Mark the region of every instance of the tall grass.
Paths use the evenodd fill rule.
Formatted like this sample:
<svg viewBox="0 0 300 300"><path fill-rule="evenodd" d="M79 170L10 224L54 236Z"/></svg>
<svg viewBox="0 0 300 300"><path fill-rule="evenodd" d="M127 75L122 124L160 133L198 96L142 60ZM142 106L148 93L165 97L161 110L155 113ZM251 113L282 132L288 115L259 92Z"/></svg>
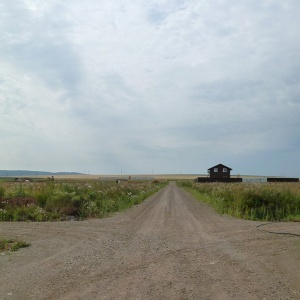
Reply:
<svg viewBox="0 0 300 300"><path fill-rule="evenodd" d="M113 182L87 181L89 182L75 181L66 182L64 181L47 181L49 182L17 183L2 183L0 187L0 221L45 221L73 219L82 219L92 217L104 217L114 212L123 210L141 202L152 194L158 191L165 184L156 182L126 182L122 184L117 184Z"/></svg>
<svg viewBox="0 0 300 300"><path fill-rule="evenodd" d="M241 218L253 220L282 221L300 221L300 183L235 183L194 183L190 181L182 181L177 183L188 190L198 199L209 204L221 214L226 214Z"/></svg>

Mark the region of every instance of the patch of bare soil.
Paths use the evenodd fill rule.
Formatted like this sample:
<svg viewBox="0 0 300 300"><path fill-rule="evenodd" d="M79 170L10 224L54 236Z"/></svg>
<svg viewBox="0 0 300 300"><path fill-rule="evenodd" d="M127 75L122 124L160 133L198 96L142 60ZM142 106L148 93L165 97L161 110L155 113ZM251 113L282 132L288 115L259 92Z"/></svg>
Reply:
<svg viewBox="0 0 300 300"><path fill-rule="evenodd" d="M107 219L78 222L36 223L0 223L0 236L23 240L31 243L31 247L10 254L0 255L0 299L86 299L239 299L300 299L300 236L270 233L256 228L261 222L244 221L219 215L206 205L198 202L185 192L172 183L165 188L141 204ZM291 231L300 234L300 223L282 223L285 232ZM260 227L271 231L280 231L280 222Z"/></svg>
<svg viewBox="0 0 300 300"><path fill-rule="evenodd" d="M4 207L5 205L10 206L27 206L29 205L36 204L36 199L32 197L14 197L12 198L2 199L0 203L0 207Z"/></svg>

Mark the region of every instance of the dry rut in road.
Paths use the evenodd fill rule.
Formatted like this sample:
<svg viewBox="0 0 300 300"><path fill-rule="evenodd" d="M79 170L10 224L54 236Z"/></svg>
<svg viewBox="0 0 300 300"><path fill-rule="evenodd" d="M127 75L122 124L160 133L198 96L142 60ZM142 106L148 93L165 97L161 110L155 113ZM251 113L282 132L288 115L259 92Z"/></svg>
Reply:
<svg viewBox="0 0 300 300"><path fill-rule="evenodd" d="M14 253L0 256L0 299L163 299L300 299L300 237L268 233L257 230L256 226L262 222L243 221L219 215L206 205L198 202L173 182L140 205L106 219L77 222L39 223L0 223L0 236L14 237L30 242L32 246ZM300 232L300 224L286 223L284 231ZM280 231L280 224L269 224L268 230Z"/></svg>

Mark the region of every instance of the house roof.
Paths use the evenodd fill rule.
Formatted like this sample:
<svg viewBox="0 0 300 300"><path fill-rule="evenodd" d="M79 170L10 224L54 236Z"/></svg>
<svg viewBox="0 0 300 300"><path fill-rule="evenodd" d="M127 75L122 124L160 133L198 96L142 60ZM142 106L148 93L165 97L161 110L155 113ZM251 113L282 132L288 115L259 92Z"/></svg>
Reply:
<svg viewBox="0 0 300 300"><path fill-rule="evenodd" d="M219 165L216 165L208 169L209 170L220 167L221 165L222 168L226 168L230 170L232 170L232 169L222 164L217 164Z"/></svg>

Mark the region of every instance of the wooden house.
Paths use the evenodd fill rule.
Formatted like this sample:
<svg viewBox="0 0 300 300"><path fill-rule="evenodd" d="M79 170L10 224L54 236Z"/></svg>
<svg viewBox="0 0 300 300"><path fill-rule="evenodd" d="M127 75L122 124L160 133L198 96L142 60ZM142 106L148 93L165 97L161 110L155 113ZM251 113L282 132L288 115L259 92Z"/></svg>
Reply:
<svg viewBox="0 0 300 300"><path fill-rule="evenodd" d="M229 179L230 177L230 172L232 169L222 164L218 164L218 165L212 167L208 169L209 178L212 179Z"/></svg>

